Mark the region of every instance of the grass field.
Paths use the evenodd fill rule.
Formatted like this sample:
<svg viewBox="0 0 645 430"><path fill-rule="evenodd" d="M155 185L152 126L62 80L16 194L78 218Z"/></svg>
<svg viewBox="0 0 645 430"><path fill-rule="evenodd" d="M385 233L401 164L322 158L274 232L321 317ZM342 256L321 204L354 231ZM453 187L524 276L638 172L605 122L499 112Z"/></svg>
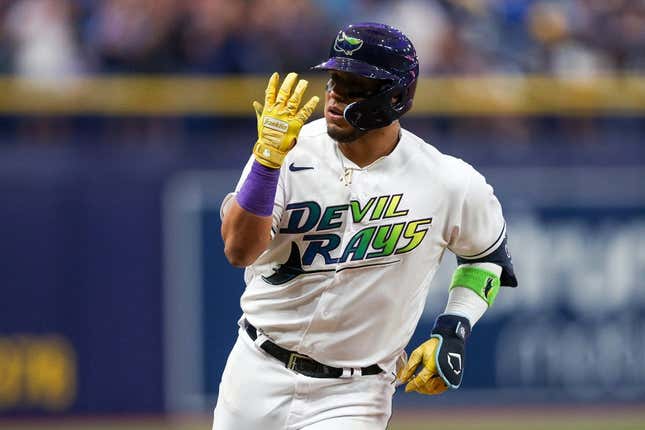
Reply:
<svg viewBox="0 0 645 430"><path fill-rule="evenodd" d="M439 410L428 412L396 412L388 430L532 430L645 430L645 406L630 407L540 408L513 408L479 409L475 408ZM43 429L64 430L210 430L211 425L209 417L203 417L178 417L165 419L148 417L138 418L76 418L57 421L47 420L0 420L0 430L39 430Z"/></svg>

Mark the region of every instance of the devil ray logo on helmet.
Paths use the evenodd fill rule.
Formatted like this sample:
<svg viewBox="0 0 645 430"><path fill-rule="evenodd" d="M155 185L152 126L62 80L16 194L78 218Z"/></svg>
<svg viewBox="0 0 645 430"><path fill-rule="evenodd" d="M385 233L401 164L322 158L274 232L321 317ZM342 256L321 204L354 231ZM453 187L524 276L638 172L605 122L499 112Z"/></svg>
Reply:
<svg viewBox="0 0 645 430"><path fill-rule="evenodd" d="M353 37L347 36L345 32L341 31L338 35L335 41L334 46L334 51L342 52L347 55L351 56L352 54L363 46L363 40Z"/></svg>

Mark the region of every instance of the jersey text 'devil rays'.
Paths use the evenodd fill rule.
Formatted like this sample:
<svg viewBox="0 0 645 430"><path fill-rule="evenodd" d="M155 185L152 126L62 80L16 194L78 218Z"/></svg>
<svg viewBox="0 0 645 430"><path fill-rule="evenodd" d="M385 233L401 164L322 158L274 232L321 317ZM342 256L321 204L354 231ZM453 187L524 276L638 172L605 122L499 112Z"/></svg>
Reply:
<svg viewBox="0 0 645 430"><path fill-rule="evenodd" d="M274 274L263 278L268 282L275 285L287 282L301 274L343 270L375 265L374 263L357 265L349 267L322 269L308 271L302 267L311 265L317 255L321 256L327 265L334 265L351 261L361 261L394 256L412 251L421 244L432 222L432 217L410 220L402 220L410 211L399 207L404 194L391 195L372 197L363 205L357 200L352 200L347 204L336 205L323 208L315 201L298 202L287 205L288 219L287 227L279 229L281 234L298 234L307 233L302 238L306 245L302 256L296 243L292 241L291 252L287 261L278 267ZM342 237L333 231L343 227L340 219L346 211L348 215L348 222L359 223L366 221L386 221L379 225L366 227L357 232L342 246ZM391 264L400 261L395 258L377 263L377 265Z"/></svg>

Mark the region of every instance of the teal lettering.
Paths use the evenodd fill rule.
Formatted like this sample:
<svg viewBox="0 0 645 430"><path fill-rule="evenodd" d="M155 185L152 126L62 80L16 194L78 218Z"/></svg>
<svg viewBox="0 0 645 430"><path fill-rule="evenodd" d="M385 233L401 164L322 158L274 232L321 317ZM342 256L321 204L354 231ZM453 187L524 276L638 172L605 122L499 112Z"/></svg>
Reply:
<svg viewBox="0 0 645 430"><path fill-rule="evenodd" d="M360 206L360 202L355 200L350 201L353 223L360 223L373 205L376 199L375 197L371 197L363 209Z"/></svg>
<svg viewBox="0 0 645 430"><path fill-rule="evenodd" d="M330 252L337 248L340 244L341 241L339 236L334 234L315 234L313 235L307 235L303 236L303 240L310 241L302 257L302 261L303 265L311 265L316 255L321 255L324 259L326 264L334 264L339 259L330 257Z"/></svg>
<svg viewBox="0 0 645 430"><path fill-rule="evenodd" d="M342 225L342 222L332 222L332 220L337 219L341 217L343 211L347 210L349 205L345 204L344 205L332 206L326 208L321 219L319 224L316 230L319 231L330 230L338 228Z"/></svg>
<svg viewBox="0 0 645 430"><path fill-rule="evenodd" d="M313 229L320 219L321 209L318 203L312 201L308 202L305 202L290 204L286 206L286 211L292 211L288 223L287 228L281 228L280 233L294 234L303 233ZM307 214L307 219L303 222L303 217Z"/></svg>
<svg viewBox="0 0 645 430"><path fill-rule="evenodd" d="M350 254L352 254L351 261L363 260L368 249L373 235L377 227L370 227L360 231L353 236L348 243L342 255L339 260L340 264L348 260Z"/></svg>

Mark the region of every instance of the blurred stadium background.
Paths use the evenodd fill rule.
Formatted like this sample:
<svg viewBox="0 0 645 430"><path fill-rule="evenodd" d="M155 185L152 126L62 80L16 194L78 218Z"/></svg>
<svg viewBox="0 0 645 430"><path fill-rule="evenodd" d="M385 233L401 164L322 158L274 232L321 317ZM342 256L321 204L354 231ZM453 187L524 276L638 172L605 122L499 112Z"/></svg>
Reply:
<svg viewBox="0 0 645 430"><path fill-rule="evenodd" d="M402 28L417 45L423 74L412 111L401 123L434 145L481 168L505 205L520 289L503 291L494 307L474 329L463 388L436 398L397 393L391 429L645 429L645 2L641 0L398 0L0 0L0 429L209 429L219 376L236 332L243 273L228 266L222 254L217 211L221 199L234 183L256 137L251 102L261 94L271 71L310 73L308 68L323 59L338 28L351 21L380 21ZM446 257L412 343L423 340L445 302L448 277L456 262ZM322 94L324 77L312 74L310 93Z"/></svg>

